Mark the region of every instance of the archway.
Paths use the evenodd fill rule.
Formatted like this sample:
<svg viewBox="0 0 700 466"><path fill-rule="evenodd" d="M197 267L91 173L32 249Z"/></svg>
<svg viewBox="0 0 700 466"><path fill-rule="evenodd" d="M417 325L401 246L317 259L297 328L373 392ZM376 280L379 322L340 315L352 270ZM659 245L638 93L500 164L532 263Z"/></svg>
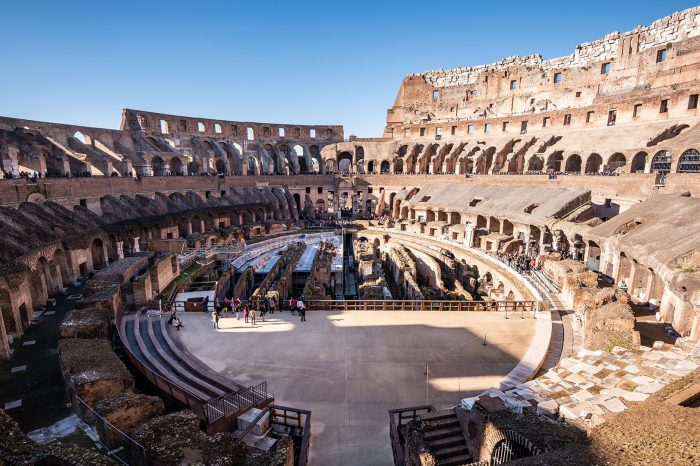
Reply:
<svg viewBox="0 0 700 466"><path fill-rule="evenodd" d="M181 160L177 157L172 157L170 160L169 165L171 174L176 175L182 175L182 164Z"/></svg>
<svg viewBox="0 0 700 466"><path fill-rule="evenodd" d="M382 161L380 165L380 172L383 174L388 174L390 171L390 163L387 161Z"/></svg>
<svg viewBox="0 0 700 466"><path fill-rule="evenodd" d="M665 174L670 172L672 161L672 157L671 153L666 150L661 150L654 155L651 162L651 173L660 173Z"/></svg>
<svg viewBox="0 0 700 466"><path fill-rule="evenodd" d="M293 194L294 201L296 205L298 213L299 212L301 212L301 199L299 194L298 193L294 193L296 194Z"/></svg>
<svg viewBox="0 0 700 466"><path fill-rule="evenodd" d="M679 159L677 170L677 172L682 173L700 173L700 153L695 149L691 148L683 152Z"/></svg>
<svg viewBox="0 0 700 466"><path fill-rule="evenodd" d="M593 153L588 157L586 164L585 171L586 174L592 174L599 173L601 170L603 162L602 158L599 154Z"/></svg>
<svg viewBox="0 0 700 466"><path fill-rule="evenodd" d="M639 152L633 157L630 170L631 173L642 173L645 171L647 159L647 152Z"/></svg>
<svg viewBox="0 0 700 466"><path fill-rule="evenodd" d="M214 163L217 174L227 175L227 169L225 160L222 158L216 158Z"/></svg>
<svg viewBox="0 0 700 466"><path fill-rule="evenodd" d="M529 160L528 167L528 171L533 172L540 172L543 170L544 164L544 160L543 158L538 156L534 156Z"/></svg>
<svg viewBox="0 0 700 466"><path fill-rule="evenodd" d="M626 157L621 153L615 153L608 159L607 168L608 170L613 172L619 169L624 167L626 164Z"/></svg>
<svg viewBox="0 0 700 466"><path fill-rule="evenodd" d="M338 155L338 169L341 173L348 174L350 170L352 163L352 154L346 151L342 152Z"/></svg>
<svg viewBox="0 0 700 466"><path fill-rule="evenodd" d="M195 161L194 160L187 165L188 174L194 175L199 174L200 170L199 164Z"/></svg>
<svg viewBox="0 0 700 466"><path fill-rule="evenodd" d="M397 174L402 174L403 172L403 160L398 158L394 160L394 173Z"/></svg>
<svg viewBox="0 0 700 466"><path fill-rule="evenodd" d="M156 156L151 159L151 164L153 176L166 176L165 164L164 160L160 156Z"/></svg>
<svg viewBox="0 0 700 466"><path fill-rule="evenodd" d="M561 151L553 153L549 157L547 163L547 169L556 172L561 172L561 167L563 160L563 156Z"/></svg>
<svg viewBox="0 0 700 466"><path fill-rule="evenodd" d="M260 174L259 170L259 166L257 161L254 157L250 156L248 158L248 174L251 175L258 175Z"/></svg>
<svg viewBox="0 0 700 466"><path fill-rule="evenodd" d="M105 264L104 249L103 241L99 238L95 238L91 244L90 249L91 256L92 260L93 269L99 269L104 268Z"/></svg>
<svg viewBox="0 0 700 466"><path fill-rule="evenodd" d="M570 173L581 173L581 168L582 162L581 157L577 154L571 154L566 161L565 168L565 172Z"/></svg>
<svg viewBox="0 0 700 466"><path fill-rule="evenodd" d="M375 168L375 162L371 160L371 161L368 162L367 167L367 173L370 174L374 174Z"/></svg>

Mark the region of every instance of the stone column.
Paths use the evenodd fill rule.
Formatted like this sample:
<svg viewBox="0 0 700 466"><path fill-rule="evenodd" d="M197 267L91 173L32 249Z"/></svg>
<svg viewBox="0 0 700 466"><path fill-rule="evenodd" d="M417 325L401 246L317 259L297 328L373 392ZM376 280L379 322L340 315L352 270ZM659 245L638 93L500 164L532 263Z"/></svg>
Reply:
<svg viewBox="0 0 700 466"><path fill-rule="evenodd" d="M133 252L136 253L140 252L140 247L139 242L140 236L139 238L138 236L133 238Z"/></svg>
<svg viewBox="0 0 700 466"><path fill-rule="evenodd" d="M474 225L470 222L466 222L465 224L464 241L464 245L468 247L474 247L474 236L475 232Z"/></svg>
<svg viewBox="0 0 700 466"><path fill-rule="evenodd" d="M117 251L117 255L118 259L124 259L123 245L123 241L117 241L116 246Z"/></svg>

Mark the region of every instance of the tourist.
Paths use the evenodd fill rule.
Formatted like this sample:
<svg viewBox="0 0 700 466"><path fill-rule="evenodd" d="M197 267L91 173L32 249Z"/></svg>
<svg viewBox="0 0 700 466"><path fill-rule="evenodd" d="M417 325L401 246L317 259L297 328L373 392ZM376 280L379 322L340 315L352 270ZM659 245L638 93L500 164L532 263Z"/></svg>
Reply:
<svg viewBox="0 0 700 466"><path fill-rule="evenodd" d="M249 310L247 305L243 307L244 322L247 323L248 323L249 314Z"/></svg>
<svg viewBox="0 0 700 466"><path fill-rule="evenodd" d="M223 313L225 317L228 317L228 312L230 308L231 304L231 303L228 297L226 296L225 296L223 304Z"/></svg>
<svg viewBox="0 0 700 466"><path fill-rule="evenodd" d="M175 315L172 319L172 324L176 329L178 332L180 329L180 328L184 327L179 318Z"/></svg>
<svg viewBox="0 0 700 466"><path fill-rule="evenodd" d="M260 314L262 318L262 321L265 322L265 316L268 311L267 307L264 307L260 310Z"/></svg>
<svg viewBox="0 0 700 466"><path fill-rule="evenodd" d="M289 301L289 307L292 314L293 315L295 314L296 306L296 301L294 297L291 297Z"/></svg>
<svg viewBox="0 0 700 466"><path fill-rule="evenodd" d="M219 323L218 325L219 319L219 315L215 309L213 312L212 310L212 318L214 330L219 328Z"/></svg>
<svg viewBox="0 0 700 466"><path fill-rule="evenodd" d="M300 322L304 322L306 321L305 316L306 312L306 308L303 302L303 301L300 300L298 306L299 311L301 318Z"/></svg>
<svg viewBox="0 0 700 466"><path fill-rule="evenodd" d="M276 304L275 299L272 297L271 296L268 300L268 305L270 314L273 314Z"/></svg>
<svg viewBox="0 0 700 466"><path fill-rule="evenodd" d="M250 316L252 326L255 326L256 324L256 311L254 307L251 307L249 314Z"/></svg>

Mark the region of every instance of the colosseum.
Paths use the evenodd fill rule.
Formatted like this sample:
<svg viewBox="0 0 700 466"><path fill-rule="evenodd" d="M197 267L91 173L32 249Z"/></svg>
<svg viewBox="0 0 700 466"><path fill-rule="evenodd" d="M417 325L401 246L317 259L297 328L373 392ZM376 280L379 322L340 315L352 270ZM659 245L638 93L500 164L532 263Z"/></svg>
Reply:
<svg viewBox="0 0 700 466"><path fill-rule="evenodd" d="M346 136L342 125L231 121L123 109L119 130L0 116L0 465L128 464L335 465L700 465L700 7L694 7L637 28L580 44L567 56L544 60L541 55L512 56L490 64L409 74L400 84L380 138Z"/></svg>

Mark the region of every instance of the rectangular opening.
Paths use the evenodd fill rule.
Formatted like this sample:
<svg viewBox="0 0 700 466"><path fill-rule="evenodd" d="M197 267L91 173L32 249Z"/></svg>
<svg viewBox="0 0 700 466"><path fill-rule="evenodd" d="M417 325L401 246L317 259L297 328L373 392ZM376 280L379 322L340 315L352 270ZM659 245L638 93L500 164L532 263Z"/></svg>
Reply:
<svg viewBox="0 0 700 466"><path fill-rule="evenodd" d="M560 83L562 79L562 75L561 72L555 72L554 75L553 80L554 84L556 84Z"/></svg>
<svg viewBox="0 0 700 466"><path fill-rule="evenodd" d="M606 62L601 65L601 74L609 74L611 66L610 62Z"/></svg>
<svg viewBox="0 0 700 466"><path fill-rule="evenodd" d="M688 109L696 109L698 105L698 94L693 94L689 96L688 107Z"/></svg>
<svg viewBox="0 0 700 466"><path fill-rule="evenodd" d="M660 105L660 109L659 113L667 113L668 111L668 99L662 99Z"/></svg>
<svg viewBox="0 0 700 466"><path fill-rule="evenodd" d="M511 80L510 83L510 89L513 90L517 89L517 81L515 80Z"/></svg>
<svg viewBox="0 0 700 466"><path fill-rule="evenodd" d="M179 126L181 131L187 131L188 127L187 122L186 120L179 120Z"/></svg>
<svg viewBox="0 0 700 466"><path fill-rule="evenodd" d="M577 91L575 94L576 99L577 98L581 97L581 91Z"/></svg>
<svg viewBox="0 0 700 466"><path fill-rule="evenodd" d="M456 135L457 130L457 126L452 126L451 129L451 135Z"/></svg>
<svg viewBox="0 0 700 466"><path fill-rule="evenodd" d="M470 124L467 128L467 133L469 134L473 134L475 131L475 125Z"/></svg>
<svg viewBox="0 0 700 466"><path fill-rule="evenodd" d="M527 133L528 123L527 121L522 121L521 124L521 128L520 133L523 134Z"/></svg>
<svg viewBox="0 0 700 466"><path fill-rule="evenodd" d="M503 122L502 125L502 131L505 132L507 131L508 126L508 122Z"/></svg>
<svg viewBox="0 0 700 466"><path fill-rule="evenodd" d="M238 135L239 133L238 126L236 125L232 125L231 130L233 135Z"/></svg>
<svg viewBox="0 0 700 466"><path fill-rule="evenodd" d="M249 140L253 140L254 138L254 130L252 127L248 127L247 130L247 139Z"/></svg>
<svg viewBox="0 0 700 466"><path fill-rule="evenodd" d="M440 127L436 127L435 130L435 134L436 138L440 138L442 134L442 128Z"/></svg>
<svg viewBox="0 0 700 466"><path fill-rule="evenodd" d="M160 121L160 125L161 133L166 134L170 133L169 132L168 122L165 120L161 119Z"/></svg>
<svg viewBox="0 0 700 466"><path fill-rule="evenodd" d="M329 127L326 131L326 136L327 138L331 138L333 135L333 130L330 128Z"/></svg>
<svg viewBox="0 0 700 466"><path fill-rule="evenodd" d="M543 127L548 127L550 124L550 117L544 117L543 120Z"/></svg>
<svg viewBox="0 0 700 466"><path fill-rule="evenodd" d="M278 129L278 133L279 137L285 137L285 128L281 127L279 128Z"/></svg>
<svg viewBox="0 0 700 466"><path fill-rule="evenodd" d="M425 128L420 128L419 133L420 137L425 136Z"/></svg>
<svg viewBox="0 0 700 466"><path fill-rule="evenodd" d="M610 111L609 109L607 125L610 126L614 126L616 122L616 113L617 113L615 109L611 109Z"/></svg>
<svg viewBox="0 0 700 466"><path fill-rule="evenodd" d="M312 128L311 130L310 128L310 138L314 139L315 137L316 139L316 130Z"/></svg>
<svg viewBox="0 0 700 466"><path fill-rule="evenodd" d="M294 128L294 137L296 138L300 138L301 136L301 129L299 128Z"/></svg>
<svg viewBox="0 0 700 466"><path fill-rule="evenodd" d="M570 125L571 123L571 114L565 114L563 124L566 125Z"/></svg>
<svg viewBox="0 0 700 466"><path fill-rule="evenodd" d="M633 108L633 118L635 118L639 116L641 112L642 105L641 103L639 104L635 104Z"/></svg>
<svg viewBox="0 0 700 466"><path fill-rule="evenodd" d="M486 123L484 127L484 132L487 133L491 132L492 126L490 123Z"/></svg>
<svg viewBox="0 0 700 466"><path fill-rule="evenodd" d="M666 59L666 53L667 53L666 49L662 49L657 51L656 59L656 63L660 63L665 61Z"/></svg>
<svg viewBox="0 0 700 466"><path fill-rule="evenodd" d="M79 202L82 207L87 207L87 203L86 199L80 199L80 201Z"/></svg>
<svg viewBox="0 0 700 466"><path fill-rule="evenodd" d="M226 191L224 190L222 190L221 193L220 197L224 197L226 195Z"/></svg>
<svg viewBox="0 0 700 466"><path fill-rule="evenodd" d="M322 187L318 187L317 189L317 193L320 194L324 193L323 192L323 188Z"/></svg>
<svg viewBox="0 0 700 466"><path fill-rule="evenodd" d="M216 133L220 134L222 131L221 125L217 123L214 124L214 129L215 133Z"/></svg>
<svg viewBox="0 0 700 466"><path fill-rule="evenodd" d="M439 97L439 90L433 90L432 94L432 98L433 100L437 100Z"/></svg>
<svg viewBox="0 0 700 466"><path fill-rule="evenodd" d="M586 123L590 123L592 119L594 112L595 111L588 111L586 115Z"/></svg>
<svg viewBox="0 0 700 466"><path fill-rule="evenodd" d="M198 122L197 125L197 131L199 132L203 132L205 131L205 127L203 123L202 122Z"/></svg>
<svg viewBox="0 0 700 466"><path fill-rule="evenodd" d="M210 198L211 192L209 191L205 191L205 198L208 199Z"/></svg>

